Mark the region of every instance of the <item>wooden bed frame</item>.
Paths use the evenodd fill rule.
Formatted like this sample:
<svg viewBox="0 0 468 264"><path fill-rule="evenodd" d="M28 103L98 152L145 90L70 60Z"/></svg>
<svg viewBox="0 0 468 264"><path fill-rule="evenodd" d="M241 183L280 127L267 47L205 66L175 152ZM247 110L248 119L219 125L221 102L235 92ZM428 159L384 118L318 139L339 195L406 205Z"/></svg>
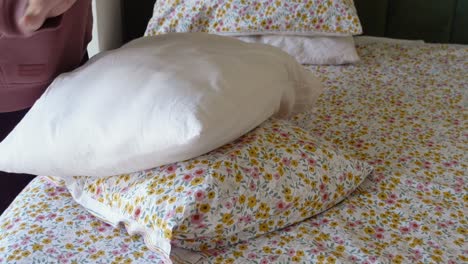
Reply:
<svg viewBox="0 0 468 264"><path fill-rule="evenodd" d="M413 39L424 40L428 42L441 43L451 43L468 44L468 0L354 0L361 22L363 26L365 35L405 39ZM152 14L154 4L156 0L122 0L123 41L127 42L135 38L143 36L148 21Z"/></svg>

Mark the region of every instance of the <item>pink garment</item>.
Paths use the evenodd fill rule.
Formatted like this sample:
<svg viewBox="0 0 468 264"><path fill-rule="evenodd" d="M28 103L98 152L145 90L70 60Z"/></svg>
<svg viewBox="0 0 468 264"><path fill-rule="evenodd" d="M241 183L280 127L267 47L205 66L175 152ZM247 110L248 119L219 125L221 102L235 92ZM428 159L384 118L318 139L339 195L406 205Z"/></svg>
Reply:
<svg viewBox="0 0 468 264"><path fill-rule="evenodd" d="M61 16L47 20L43 27L29 36L24 36L18 31L17 22L24 12L28 0L0 0L0 112L8 112L21 110L32 106L45 90L55 77L64 72L68 72L79 66L85 55L87 46L91 39L92 29L92 23L91 0L78 0L71 9Z"/></svg>

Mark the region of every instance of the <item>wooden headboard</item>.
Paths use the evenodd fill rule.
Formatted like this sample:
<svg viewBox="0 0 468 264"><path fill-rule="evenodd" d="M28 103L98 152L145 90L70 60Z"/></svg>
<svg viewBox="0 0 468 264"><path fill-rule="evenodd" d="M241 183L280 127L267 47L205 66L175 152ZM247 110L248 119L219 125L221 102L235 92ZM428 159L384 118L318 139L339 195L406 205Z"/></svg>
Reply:
<svg viewBox="0 0 468 264"><path fill-rule="evenodd" d="M468 44L468 0L354 0L364 31L364 35L388 37L393 38L426 40L427 42ZM124 42L143 36L148 21L152 14L154 4L155 0L121 0L122 4L123 38Z"/></svg>

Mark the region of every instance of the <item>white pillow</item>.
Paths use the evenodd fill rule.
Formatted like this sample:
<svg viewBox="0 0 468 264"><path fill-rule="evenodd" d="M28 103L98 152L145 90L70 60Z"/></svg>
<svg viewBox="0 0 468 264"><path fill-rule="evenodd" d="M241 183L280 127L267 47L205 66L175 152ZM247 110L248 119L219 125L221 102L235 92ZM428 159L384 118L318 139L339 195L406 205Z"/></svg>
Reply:
<svg viewBox="0 0 468 264"><path fill-rule="evenodd" d="M117 50L96 56L84 66L72 72L59 76L10 135L0 145L0 171L67 177L81 175L99 177L133 172L196 157L228 143L251 130L273 115L286 116L292 112L295 105L313 104L322 90L320 83L291 57L278 49L264 45L246 43L232 38L198 33L181 33L138 39ZM304 96L298 100L296 94Z"/></svg>
<svg viewBox="0 0 468 264"><path fill-rule="evenodd" d="M299 63L304 64L329 65L337 65L355 63L360 59L356 51L355 44L352 36L334 37L318 37L289 35L256 35L254 36L239 36L237 38L243 41L251 43L261 43L271 45L279 48L296 58Z"/></svg>

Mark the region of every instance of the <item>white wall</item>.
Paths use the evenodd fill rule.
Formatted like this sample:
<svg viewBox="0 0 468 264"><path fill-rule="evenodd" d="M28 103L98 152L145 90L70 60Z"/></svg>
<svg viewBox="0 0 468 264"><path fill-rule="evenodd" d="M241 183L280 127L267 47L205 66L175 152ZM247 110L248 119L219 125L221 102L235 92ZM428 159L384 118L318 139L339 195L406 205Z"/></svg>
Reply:
<svg viewBox="0 0 468 264"><path fill-rule="evenodd" d="M100 52L120 47L122 40L122 28L121 11L120 0L93 0L92 4L94 21L93 32L93 39L88 48L89 55L92 56Z"/></svg>

